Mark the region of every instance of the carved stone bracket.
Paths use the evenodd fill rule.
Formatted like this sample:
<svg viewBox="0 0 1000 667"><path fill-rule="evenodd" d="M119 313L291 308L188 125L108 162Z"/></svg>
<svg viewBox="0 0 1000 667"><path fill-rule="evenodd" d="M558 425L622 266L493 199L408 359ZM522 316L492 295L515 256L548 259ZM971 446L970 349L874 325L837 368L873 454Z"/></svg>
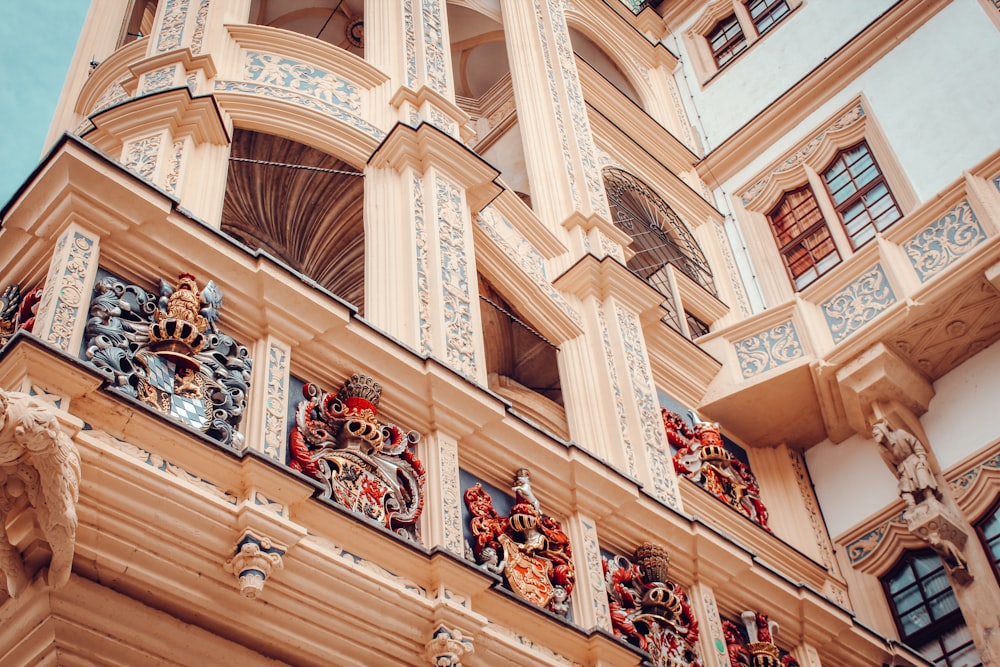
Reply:
<svg viewBox="0 0 1000 667"><path fill-rule="evenodd" d="M273 542L270 538L258 535L248 529L235 546L235 555L224 564L225 571L232 573L236 576L241 595L254 600L260 595L266 580L274 570L283 568L283 555L287 552L286 548Z"/></svg>
<svg viewBox="0 0 1000 667"><path fill-rule="evenodd" d="M431 640L427 643L425 655L430 664L434 667L461 667L463 657L474 652L473 639L464 637L459 629L450 630L441 624L435 631Z"/></svg>
<svg viewBox="0 0 1000 667"><path fill-rule="evenodd" d="M909 532L926 542L941 558L946 570L959 584L966 585L972 582L972 576L969 572L967 563L962 552L968 537L961 524L942 503L931 497L916 506L907 510L903 515Z"/></svg>
<svg viewBox="0 0 1000 667"><path fill-rule="evenodd" d="M6 529L8 518L29 506L35 510L40 530L52 550L48 581L54 589L68 582L71 573L77 525L76 504L79 498L80 468L79 454L74 443L62 430L51 405L26 393L0 391L0 572L4 573L7 591L14 598L28 585L27 573L19 551L10 542Z"/></svg>

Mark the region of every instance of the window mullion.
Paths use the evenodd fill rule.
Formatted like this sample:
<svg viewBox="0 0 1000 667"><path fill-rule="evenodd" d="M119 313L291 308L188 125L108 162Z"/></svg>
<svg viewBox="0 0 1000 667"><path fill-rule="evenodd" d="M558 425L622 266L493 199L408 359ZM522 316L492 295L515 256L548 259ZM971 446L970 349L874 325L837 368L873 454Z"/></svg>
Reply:
<svg viewBox="0 0 1000 667"><path fill-rule="evenodd" d="M833 202L824 178L809 165L804 165L804 171L814 194L816 200L841 259L850 257L854 251L839 214Z"/></svg>

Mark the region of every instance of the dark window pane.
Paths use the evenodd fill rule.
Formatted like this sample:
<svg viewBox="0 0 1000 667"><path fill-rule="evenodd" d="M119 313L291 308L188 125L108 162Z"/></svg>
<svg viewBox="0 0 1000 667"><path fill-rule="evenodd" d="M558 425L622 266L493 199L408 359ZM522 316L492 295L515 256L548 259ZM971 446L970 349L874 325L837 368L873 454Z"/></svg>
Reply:
<svg viewBox="0 0 1000 667"><path fill-rule="evenodd" d="M823 176L831 197L851 241L853 248L857 249L873 238L876 232L885 229L902 216L896 203L866 143L862 143L840 152L824 172Z"/></svg>
<svg viewBox="0 0 1000 667"><path fill-rule="evenodd" d="M721 20L716 26L706 37L708 41L717 65L721 67L726 64L747 47L746 40L743 34L742 29L734 14Z"/></svg>
<svg viewBox="0 0 1000 667"><path fill-rule="evenodd" d="M752 0L747 3L747 8L758 34L762 34L772 27L782 18L790 12L786 0Z"/></svg>

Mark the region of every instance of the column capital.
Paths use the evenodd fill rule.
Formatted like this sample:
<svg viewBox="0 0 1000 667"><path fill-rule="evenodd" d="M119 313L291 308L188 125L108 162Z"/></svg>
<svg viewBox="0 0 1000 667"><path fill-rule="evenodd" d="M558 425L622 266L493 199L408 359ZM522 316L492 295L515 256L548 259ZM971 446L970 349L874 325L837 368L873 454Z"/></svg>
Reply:
<svg viewBox="0 0 1000 667"><path fill-rule="evenodd" d="M561 290L572 294L582 299L595 298L602 302L612 297L640 316L641 320L659 319L662 315L661 305L665 299L661 293L627 269L623 264L609 256L599 259L591 253L583 257L554 281L554 285Z"/></svg>

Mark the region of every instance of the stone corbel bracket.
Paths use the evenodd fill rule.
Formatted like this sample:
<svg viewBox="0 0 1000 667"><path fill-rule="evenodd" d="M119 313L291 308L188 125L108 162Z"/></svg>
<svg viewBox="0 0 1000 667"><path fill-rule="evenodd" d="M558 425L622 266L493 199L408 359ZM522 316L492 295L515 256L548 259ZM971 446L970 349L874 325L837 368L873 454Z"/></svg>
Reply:
<svg viewBox="0 0 1000 667"><path fill-rule="evenodd" d="M435 667L461 667L464 657L474 652L473 642L471 638L464 637L460 630L456 629L450 630L442 624L434 631L432 639L427 643L425 655L430 664Z"/></svg>
<svg viewBox="0 0 1000 667"><path fill-rule="evenodd" d="M67 583L71 574L78 520L76 510L78 499L81 473L79 453L74 443L62 429L58 415L51 405L38 397L19 392L0 390L0 571L5 577L6 588L11 597L15 597L28 586L28 573L18 548L11 541L6 529L9 519L28 507L33 508L42 534L52 552L48 576L48 584L56 589Z"/></svg>
<svg viewBox="0 0 1000 667"><path fill-rule="evenodd" d="M224 569L236 577L241 595L250 599L255 599L261 594L264 584L272 572L283 567L283 557L287 551L287 548L274 542L268 537L259 535L250 530L246 530L236 545L234 556L225 562Z"/></svg>

